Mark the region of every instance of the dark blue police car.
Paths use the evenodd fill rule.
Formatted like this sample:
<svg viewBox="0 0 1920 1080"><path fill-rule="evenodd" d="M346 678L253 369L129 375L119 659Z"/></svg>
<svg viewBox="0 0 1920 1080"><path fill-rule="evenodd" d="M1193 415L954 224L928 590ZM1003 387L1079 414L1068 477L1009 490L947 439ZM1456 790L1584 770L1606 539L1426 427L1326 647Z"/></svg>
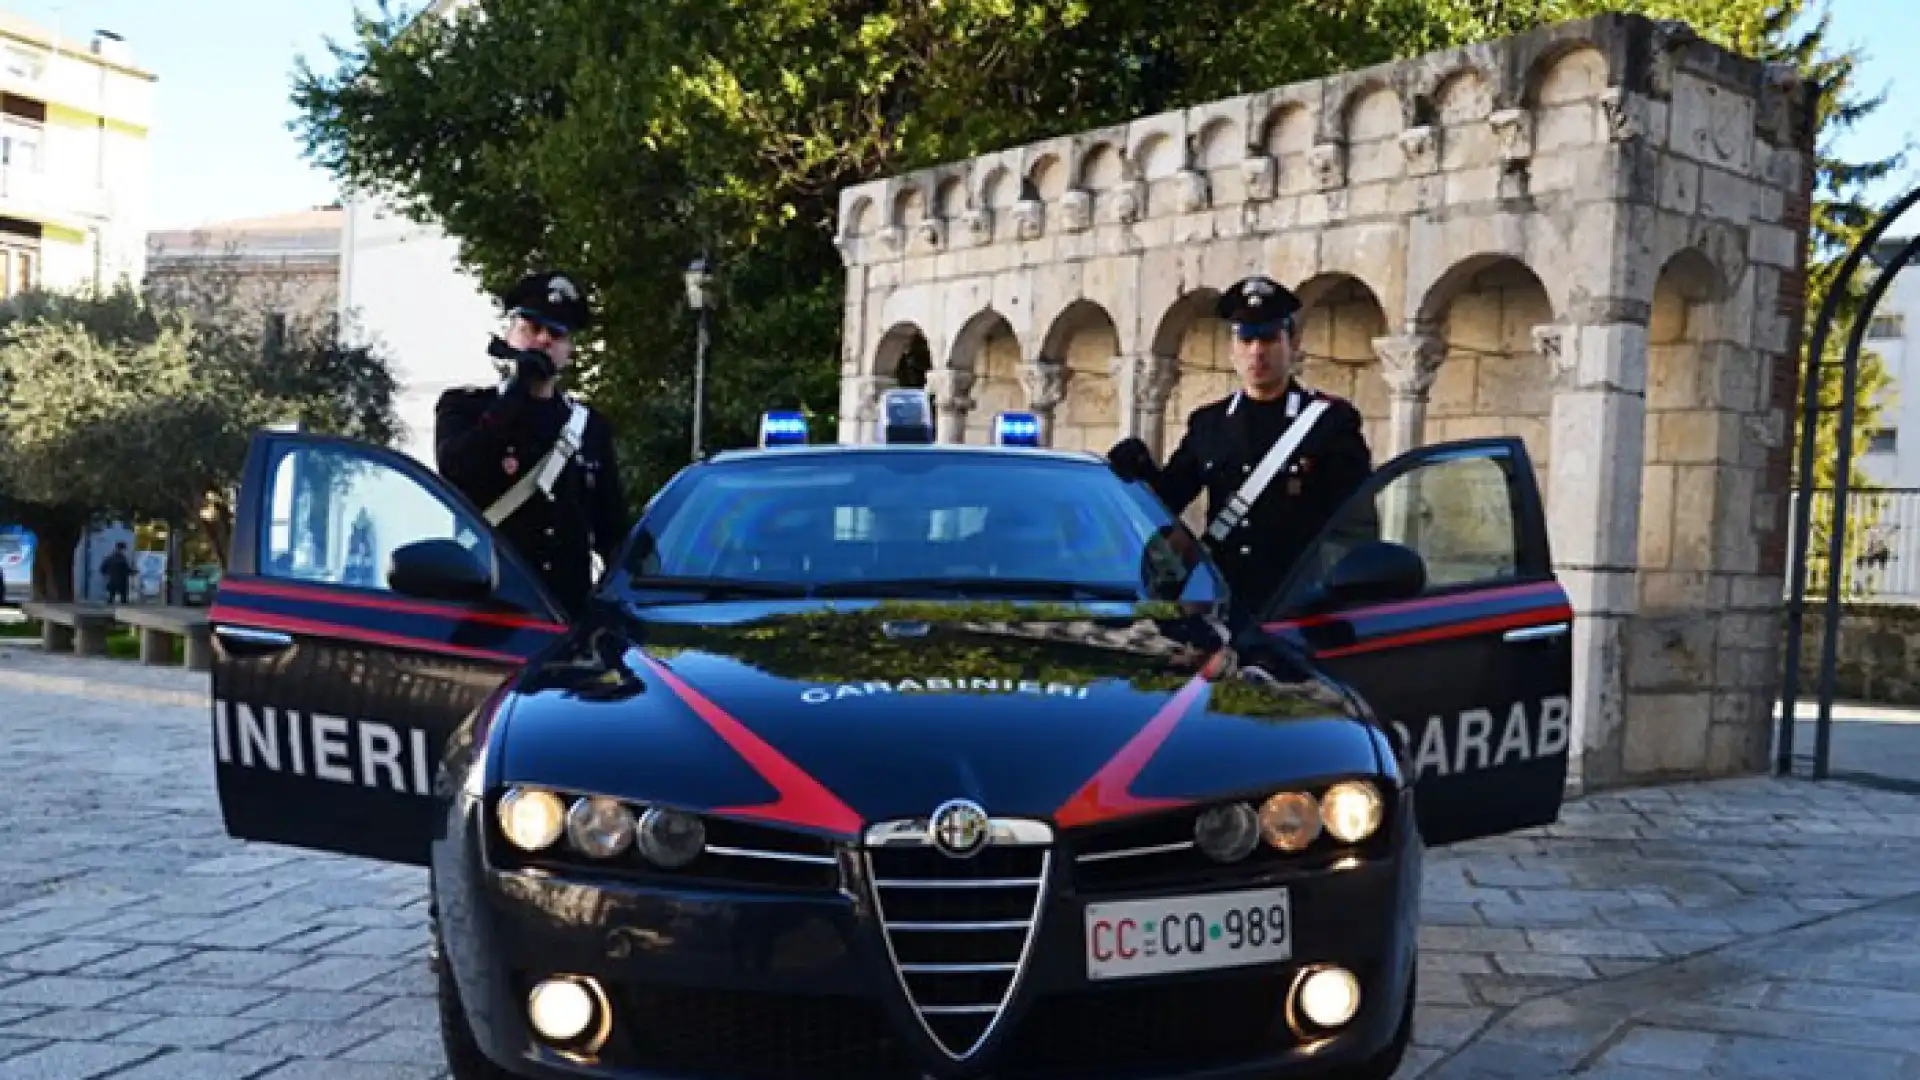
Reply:
<svg viewBox="0 0 1920 1080"><path fill-rule="evenodd" d="M1002 415L993 446L932 444L924 394L891 400L875 444L809 445L804 417L768 415L759 447L689 465L656 495L600 586L593 612L573 626L467 501L415 461L384 449L303 433L261 432L247 463L231 563L217 598L211 739L226 827L236 837L428 867L443 1041L455 1077L902 1080L942 1077L1244 1080L1313 1074L1385 1080L1401 1060L1412 1025L1422 850L1555 820L1568 765L1571 611L1553 575L1532 465L1517 439L1474 440L1420 448L1383 466L1251 622L1227 624L1225 585L1199 542L1155 497L1095 455L1043 450L1033 416Z"/></svg>

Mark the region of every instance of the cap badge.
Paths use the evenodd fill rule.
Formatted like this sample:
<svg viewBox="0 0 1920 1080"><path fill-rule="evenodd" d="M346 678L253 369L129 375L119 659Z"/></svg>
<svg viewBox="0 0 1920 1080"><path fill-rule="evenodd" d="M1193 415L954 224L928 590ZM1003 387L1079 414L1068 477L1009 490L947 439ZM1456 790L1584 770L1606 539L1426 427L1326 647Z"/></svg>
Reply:
<svg viewBox="0 0 1920 1080"><path fill-rule="evenodd" d="M552 303L559 303L569 301L578 301L579 295L576 288L570 280L563 276L557 276L549 281L548 300Z"/></svg>

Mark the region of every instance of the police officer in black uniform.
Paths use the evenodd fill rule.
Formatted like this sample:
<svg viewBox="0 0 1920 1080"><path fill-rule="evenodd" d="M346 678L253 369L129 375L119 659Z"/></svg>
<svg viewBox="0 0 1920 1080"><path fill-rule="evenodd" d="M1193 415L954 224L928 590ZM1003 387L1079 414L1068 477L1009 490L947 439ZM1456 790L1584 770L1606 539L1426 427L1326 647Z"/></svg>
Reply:
<svg viewBox="0 0 1920 1080"><path fill-rule="evenodd" d="M545 271L522 278L501 297L509 319L505 338L494 336L489 354L511 362L515 369L502 386L448 389L436 405L436 450L438 471L483 509L492 508L529 475L536 475L543 459L567 431L575 409L584 410L585 424L575 452L552 485L551 493L519 487L526 499L495 527L527 559L553 593L576 617L584 612L594 584L592 555L610 563L630 526L610 428L603 416L555 389L560 374L571 361L574 334L591 326L593 314L578 285L565 272Z"/></svg>
<svg viewBox="0 0 1920 1080"><path fill-rule="evenodd" d="M1163 468L1149 474L1151 486L1171 510L1180 515L1201 491L1207 492L1210 524L1311 402L1322 399L1328 406L1299 447L1290 465L1273 477L1232 532L1211 542L1212 553L1228 578L1236 618L1244 617L1271 600L1299 556L1373 469L1358 410L1343 399L1302 387L1293 375L1301 339L1299 298L1269 277L1258 275L1238 281L1219 298L1215 312L1232 326L1234 365L1243 385L1233 394L1192 411L1185 434Z"/></svg>

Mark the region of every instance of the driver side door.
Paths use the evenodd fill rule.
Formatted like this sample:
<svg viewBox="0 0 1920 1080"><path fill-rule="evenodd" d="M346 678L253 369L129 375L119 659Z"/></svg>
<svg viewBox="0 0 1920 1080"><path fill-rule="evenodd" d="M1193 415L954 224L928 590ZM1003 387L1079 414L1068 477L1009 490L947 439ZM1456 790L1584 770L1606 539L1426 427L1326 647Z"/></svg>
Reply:
<svg viewBox="0 0 1920 1080"><path fill-rule="evenodd" d="M1572 733L1572 609L1551 565L1545 514L1529 454L1518 438L1487 438L1420 447L1385 464L1362 486L1309 547L1261 622L1260 631L1304 651L1324 670L1357 690L1392 733L1413 784L1420 830L1431 847L1507 833L1556 821L1563 802ZM1362 545L1379 541L1400 545L1419 557L1426 579L1391 593L1329 589L1341 559Z"/></svg>
<svg viewBox="0 0 1920 1080"><path fill-rule="evenodd" d="M568 630L560 609L535 576L468 501L422 464L400 453L340 438L264 431L254 437L243 476L228 568L209 613L214 643L211 728L218 795L227 832L233 837L423 866L441 824L438 769L451 740L490 695ZM402 594L387 574L395 550L424 541L440 541L444 556L467 564L491 596L458 600Z"/></svg>

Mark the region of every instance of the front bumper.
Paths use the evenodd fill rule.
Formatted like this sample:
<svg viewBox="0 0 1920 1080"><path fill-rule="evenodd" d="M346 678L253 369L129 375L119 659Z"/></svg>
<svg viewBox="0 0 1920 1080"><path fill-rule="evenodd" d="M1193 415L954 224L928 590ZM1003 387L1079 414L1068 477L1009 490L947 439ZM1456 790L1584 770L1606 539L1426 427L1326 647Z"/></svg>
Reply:
<svg viewBox="0 0 1920 1080"><path fill-rule="evenodd" d="M478 1043L497 1064L530 1078L610 1077L655 1080L916 1080L929 1076L1029 1080L1258 1080L1310 1075L1368 1059L1392 1042L1405 1013L1416 943L1420 848L1410 815L1400 815L1391 845L1368 856L1233 886L1285 885L1291 911L1292 957L1267 964L1096 981L1087 978L1086 904L1192 893L1182 889L1082 895L1071 858L1058 844L1048 848L1037 922L1011 995L978 1050L958 1062L930 1036L929 1025L964 1052L973 1032L954 1038L947 1019L926 1020L903 991L891 944L905 940L882 927L943 910L948 918L974 917L978 890L917 898L920 909L906 913L891 893L878 905L864 854L842 854L842 889L833 892L691 891L489 868L471 834L450 837L436 863L436 894L445 949ZM601 985L613 1015L605 1039L590 1058L571 1057L543 1045L527 1024L525 1002L535 981L555 974L588 975ZM1356 973L1362 986L1361 1012L1336 1035L1304 1037L1289 1024L1287 1002L1301 970L1317 963L1337 963ZM949 998L993 998L1004 984L973 974L939 977ZM922 1005L937 1003L932 983L915 983Z"/></svg>

